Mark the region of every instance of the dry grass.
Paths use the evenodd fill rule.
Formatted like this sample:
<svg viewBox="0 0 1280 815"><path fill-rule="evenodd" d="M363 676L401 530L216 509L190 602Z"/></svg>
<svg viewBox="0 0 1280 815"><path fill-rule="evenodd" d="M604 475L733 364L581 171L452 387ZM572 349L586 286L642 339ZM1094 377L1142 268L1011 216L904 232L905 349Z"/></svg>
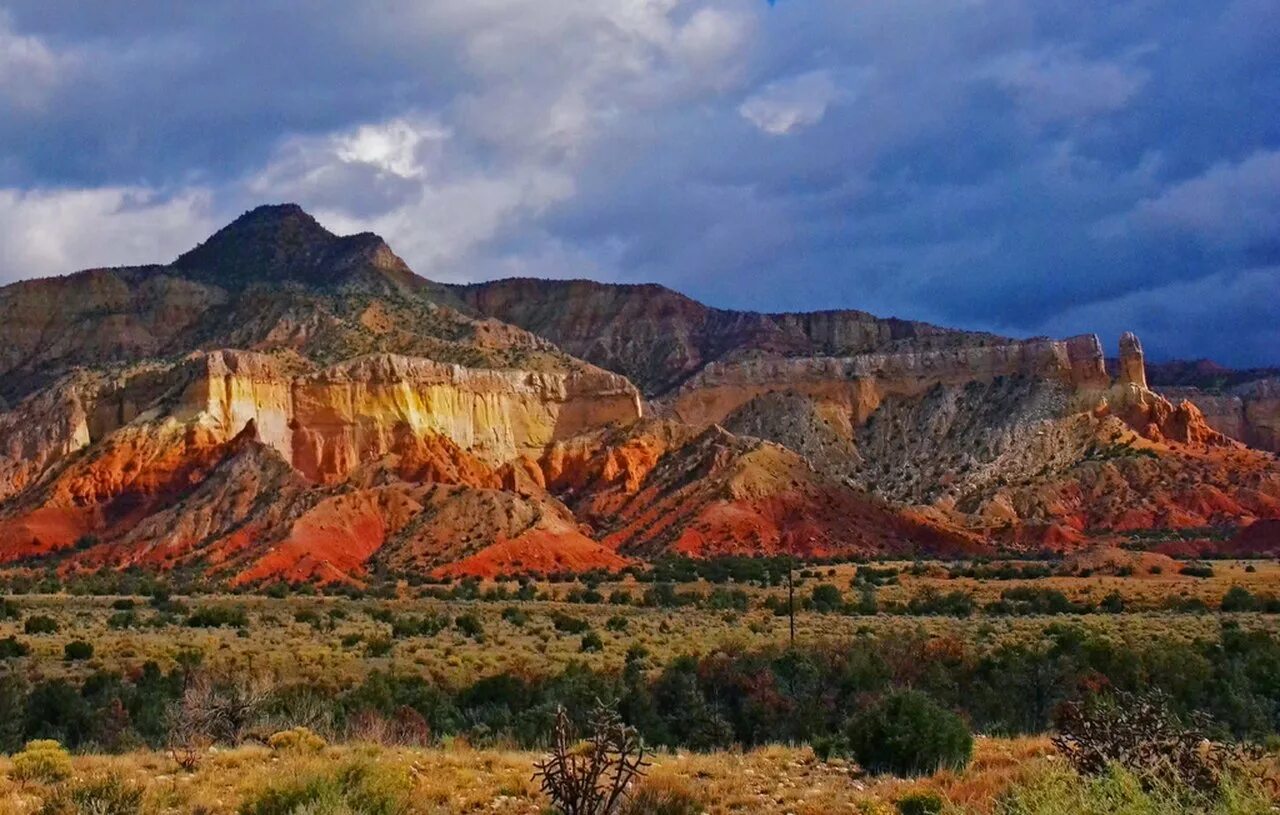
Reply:
<svg viewBox="0 0 1280 815"><path fill-rule="evenodd" d="M275 752L258 746L211 752L193 773L182 772L165 753L139 752L115 756L77 756L74 761L77 778L115 772L146 787L145 813L234 813L247 794L271 785L324 772L352 759L365 759L409 773L413 779L413 813L541 813L548 803L531 780L535 752L474 751L459 743L449 748L422 750L355 745L331 746L318 753ZM708 813L794 813L798 815L829 815L833 813L891 811L892 802L909 791L934 790L968 811L984 814L1000 791L1035 767L1050 748L1043 739L978 739L973 764L964 773L945 773L914 781L862 775L854 765L841 761L821 762L806 748L767 747L743 753L658 754L649 774L654 781L687 789L703 802ZM0 813L33 813L48 790L38 785L20 785L8 779L9 761L0 759Z"/></svg>

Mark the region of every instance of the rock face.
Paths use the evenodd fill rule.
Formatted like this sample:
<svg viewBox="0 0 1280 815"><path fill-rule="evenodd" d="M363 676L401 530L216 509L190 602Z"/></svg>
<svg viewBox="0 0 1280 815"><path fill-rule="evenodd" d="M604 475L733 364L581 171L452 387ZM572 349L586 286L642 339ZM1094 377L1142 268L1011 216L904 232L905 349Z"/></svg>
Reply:
<svg viewBox="0 0 1280 815"><path fill-rule="evenodd" d="M442 436L498 465L522 455L537 455L551 442L595 428L640 419L641 407L638 393L624 378L598 369L552 372L473 369L387 354L360 357L308 374L293 377L262 355L223 351L197 357L189 363L193 375L182 395L182 407L199 412L232 435L252 420L260 440L277 450L294 468L316 483L335 483L345 479L355 467L400 449L406 441L430 435Z"/></svg>
<svg viewBox="0 0 1280 815"><path fill-rule="evenodd" d="M1131 332L1126 332L1120 337L1119 376L1119 385L1132 385L1140 389L1147 389L1147 383L1144 353L1137 337Z"/></svg>
<svg viewBox="0 0 1280 815"><path fill-rule="evenodd" d="M763 314L712 309L664 287L653 285L628 286L579 281L513 279L453 288L452 293L480 313L526 328L584 359L627 376L651 397L665 394L712 363L763 353L783 357L841 357L891 349L905 344L922 351L1001 340L991 335L951 330L917 322L880 318L860 311L831 311L802 314Z"/></svg>
<svg viewBox="0 0 1280 815"><path fill-rule="evenodd" d="M698 425L716 423L757 396L780 390L792 390L847 409L852 425L859 425L868 419L887 396L919 396L937 385L992 380L999 377L1021 375L1061 382L1072 387L1091 391L1106 385L1100 342L1092 336L1061 341L1038 340L994 342L979 340L941 350L909 350L844 357L762 358L709 364L664 401L679 419Z"/></svg>
<svg viewBox="0 0 1280 815"><path fill-rule="evenodd" d="M1196 387L1174 386L1157 386L1158 393L1172 401L1187 401L1195 404L1201 411L1208 425L1226 435L1259 449L1280 452L1280 377L1267 377L1233 386L1224 391L1207 391Z"/></svg>
<svg viewBox="0 0 1280 815"><path fill-rule="evenodd" d="M1280 466L1273 455L1244 445L1280 446L1278 378L1222 379L1221 369L1194 366L1151 390L1138 338L1125 334L1112 377L1097 336L1019 340L846 311L765 315L712 309L664 288L523 279L452 288L418 278L376 235L335 236L294 205L252 210L170 265L98 270L0 288L0 562L49 557L64 571L130 567L200 571L228 583L364 581L371 575L487 575L615 568L671 553L697 557L794 551L805 555L950 554L1122 542L1132 530L1240 525L1280 517Z"/></svg>

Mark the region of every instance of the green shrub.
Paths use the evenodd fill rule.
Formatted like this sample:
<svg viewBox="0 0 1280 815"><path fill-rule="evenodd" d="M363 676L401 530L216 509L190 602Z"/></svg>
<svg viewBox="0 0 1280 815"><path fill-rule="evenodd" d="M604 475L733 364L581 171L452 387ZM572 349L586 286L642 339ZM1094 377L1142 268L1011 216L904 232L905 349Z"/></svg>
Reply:
<svg viewBox="0 0 1280 815"><path fill-rule="evenodd" d="M54 619L45 615L35 615L26 619L24 623L24 632L29 635L48 634L57 633L60 629L59 623Z"/></svg>
<svg viewBox="0 0 1280 815"><path fill-rule="evenodd" d="M1099 604L1099 610L1105 613L1118 614L1125 612L1125 602L1120 592L1112 591L1102 599Z"/></svg>
<svg viewBox="0 0 1280 815"><path fill-rule="evenodd" d="M589 624L586 620L569 615L562 612L554 612L549 616L556 630L571 634L578 634L586 632L589 628Z"/></svg>
<svg viewBox="0 0 1280 815"><path fill-rule="evenodd" d="M93 645L87 642L80 640L76 640L65 644L64 649L64 661L82 661L92 658L94 651Z"/></svg>
<svg viewBox="0 0 1280 815"><path fill-rule="evenodd" d="M961 590L955 590L943 593L931 586L927 586L910 599L907 605L908 612L915 615L967 617L973 613L975 605L971 595Z"/></svg>
<svg viewBox="0 0 1280 815"><path fill-rule="evenodd" d="M27 656L30 652L30 647L13 636L10 636L0 640L0 659L9 659Z"/></svg>
<svg viewBox="0 0 1280 815"><path fill-rule="evenodd" d="M142 786L126 780L115 774L78 781L60 788L39 808L38 815L136 815L141 812L144 791Z"/></svg>
<svg viewBox="0 0 1280 815"><path fill-rule="evenodd" d="M250 795L239 808L240 815L322 815L402 815L409 812L409 794L413 786L407 774L400 768L361 762L350 764L332 773L315 776L262 790Z"/></svg>
<svg viewBox="0 0 1280 815"><path fill-rule="evenodd" d="M1223 597L1220 608L1224 612L1236 612L1251 611L1257 608L1257 600L1251 592L1240 586L1232 586Z"/></svg>
<svg viewBox="0 0 1280 815"><path fill-rule="evenodd" d="M188 616L185 625L189 627L215 628L222 627L245 628L248 624L247 614L243 608L227 606L213 606L197 609Z"/></svg>
<svg viewBox="0 0 1280 815"><path fill-rule="evenodd" d="M629 622L628 618L622 615L612 615L606 622L605 626L607 630L614 632L620 632L624 631L628 628Z"/></svg>
<svg viewBox="0 0 1280 815"><path fill-rule="evenodd" d="M518 607L510 606L503 609L501 616L503 620L517 627L523 627L526 623L528 619L528 615Z"/></svg>
<svg viewBox="0 0 1280 815"><path fill-rule="evenodd" d="M28 741L23 750L13 756L11 776L18 781L36 781L46 783L55 783L69 778L72 773L71 757L58 741L47 739Z"/></svg>
<svg viewBox="0 0 1280 815"><path fill-rule="evenodd" d="M118 611L109 616L107 620L107 624L110 629L121 630L131 628L138 625L138 618L135 612L127 610L123 611Z"/></svg>
<svg viewBox="0 0 1280 815"><path fill-rule="evenodd" d="M482 623L477 616L471 613L467 613L458 616L454 622L454 626L462 634L479 642L484 640L484 631Z"/></svg>
<svg viewBox="0 0 1280 815"><path fill-rule="evenodd" d="M859 763L870 772L912 776L930 773L943 768L960 769L968 764L972 752L973 738L962 719L939 705L929 695L913 690L901 690L890 692L852 717L847 724L846 731L851 751Z"/></svg>
<svg viewBox="0 0 1280 815"><path fill-rule="evenodd" d="M819 584L812 589L810 604L813 610L822 613L828 613L841 610L844 604L844 599L838 587L830 584Z"/></svg>
<svg viewBox="0 0 1280 815"><path fill-rule="evenodd" d="M604 644L602 639L599 634L593 631L588 631L582 637L580 647L580 652L594 652L603 650Z"/></svg>
<svg viewBox="0 0 1280 815"><path fill-rule="evenodd" d="M392 629L391 634L393 638L399 638L424 636L434 636L449 626L450 620L448 616L431 614L420 616L407 616L393 618L391 622Z"/></svg>

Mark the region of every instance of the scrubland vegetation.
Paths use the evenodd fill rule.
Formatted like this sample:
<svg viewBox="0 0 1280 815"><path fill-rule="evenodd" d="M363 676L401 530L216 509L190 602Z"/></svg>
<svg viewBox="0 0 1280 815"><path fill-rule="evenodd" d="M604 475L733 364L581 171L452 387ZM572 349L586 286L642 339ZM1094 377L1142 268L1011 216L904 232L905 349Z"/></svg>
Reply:
<svg viewBox="0 0 1280 815"><path fill-rule="evenodd" d="M1280 730L1280 618L1270 589L1280 575L1272 561L1219 561L1186 573L1068 574L1054 562L806 564L796 572L797 642L788 641L785 572L764 564L668 564L658 574L618 579L406 586L324 595L280 587L260 595L186 593L193 587L139 582L130 596L32 593L40 581L20 576L0 608L0 747L8 755L0 811L332 813L596 811L565 806L534 781L534 769L558 741L558 726L589 739L602 704L648 753L618 812L986 812L990 813L1271 812L1275 773L1268 748ZM1164 744L1158 754L1217 757L1189 776L1152 764L1135 744ZM1118 699L1156 713L1137 723L1106 718ZM1090 747L1062 740L1074 727Z"/></svg>

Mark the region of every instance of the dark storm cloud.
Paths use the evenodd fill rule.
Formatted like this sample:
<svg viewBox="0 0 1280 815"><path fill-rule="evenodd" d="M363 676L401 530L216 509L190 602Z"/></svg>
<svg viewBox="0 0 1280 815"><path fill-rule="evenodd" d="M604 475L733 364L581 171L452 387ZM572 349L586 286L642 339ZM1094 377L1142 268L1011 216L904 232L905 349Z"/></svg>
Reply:
<svg viewBox="0 0 1280 815"><path fill-rule="evenodd" d="M707 0L600 3L589 0L441 0L356 7L339 3L85 4L11 1L0 15L0 281L105 262L166 259L241 209L262 201L299 200L333 228L378 230L423 274L448 281L521 274L660 281L714 304L763 310L850 307L1014 334L1139 331L1151 356L1209 355L1236 364L1277 363L1280 289L1280 19L1272 1L1067 3L1036 0L761 3Z"/></svg>

